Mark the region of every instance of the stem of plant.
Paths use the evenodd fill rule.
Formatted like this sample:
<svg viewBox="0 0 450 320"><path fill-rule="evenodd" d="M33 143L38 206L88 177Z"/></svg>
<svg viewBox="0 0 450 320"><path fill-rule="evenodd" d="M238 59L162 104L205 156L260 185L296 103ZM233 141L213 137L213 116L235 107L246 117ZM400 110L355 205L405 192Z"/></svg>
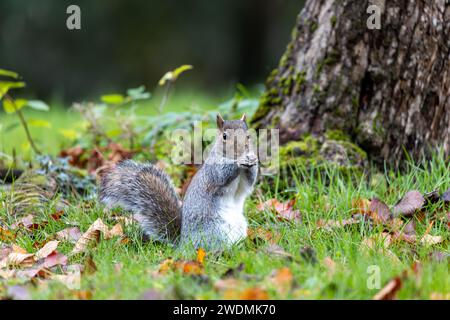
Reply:
<svg viewBox="0 0 450 320"><path fill-rule="evenodd" d="M32 138L27 124L23 114L20 109L18 109L13 98L7 94L3 97L5 98L9 101L10 101L16 112L25 131L27 139L30 144L31 147L36 154L40 155L41 153L35 144Z"/></svg>
<svg viewBox="0 0 450 320"><path fill-rule="evenodd" d="M163 110L168 100L168 98L170 91L172 83L172 81L168 81L165 89L164 94L158 109L159 116L162 116ZM156 124L155 132L156 132L152 142L150 148L153 154L154 154L154 149L158 134L159 130L159 123Z"/></svg>

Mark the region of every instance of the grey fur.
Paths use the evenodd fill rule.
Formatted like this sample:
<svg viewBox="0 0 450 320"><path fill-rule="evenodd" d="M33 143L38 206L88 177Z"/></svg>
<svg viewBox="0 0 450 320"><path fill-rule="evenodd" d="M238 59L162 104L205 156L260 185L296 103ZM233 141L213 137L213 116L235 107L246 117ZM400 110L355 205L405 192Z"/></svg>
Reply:
<svg viewBox="0 0 450 320"><path fill-rule="evenodd" d="M182 208L179 205L179 200L167 175L150 164L138 164L132 161L123 162L103 175L100 185L100 200L110 207L119 205L125 209L141 215L143 219L141 225L144 231L154 239L175 243L179 238L182 245L191 245L208 249L221 249L233 244L246 236L247 223L243 213L243 207L245 199L251 192L256 181L258 169L258 160L249 143L250 138L246 136L247 126L244 120L226 121L218 117L219 133L209 155L204 164L193 178L186 192ZM242 137L242 132L234 133L236 129L241 130L245 133L244 143L233 141L237 137ZM223 151L233 144L235 147L231 156Z"/></svg>

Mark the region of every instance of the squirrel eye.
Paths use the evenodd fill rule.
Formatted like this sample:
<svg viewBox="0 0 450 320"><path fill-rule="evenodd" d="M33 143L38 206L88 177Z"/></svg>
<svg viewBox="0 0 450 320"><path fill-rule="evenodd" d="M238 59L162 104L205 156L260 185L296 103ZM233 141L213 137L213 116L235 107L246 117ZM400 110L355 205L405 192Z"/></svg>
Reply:
<svg viewBox="0 0 450 320"><path fill-rule="evenodd" d="M226 140L227 136L225 132L223 134L223 139Z"/></svg>

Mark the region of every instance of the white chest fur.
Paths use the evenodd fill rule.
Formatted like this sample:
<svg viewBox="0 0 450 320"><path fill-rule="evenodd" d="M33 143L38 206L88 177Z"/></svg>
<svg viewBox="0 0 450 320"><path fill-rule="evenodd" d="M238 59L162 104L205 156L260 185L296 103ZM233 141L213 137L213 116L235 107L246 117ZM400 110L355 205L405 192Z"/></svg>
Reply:
<svg viewBox="0 0 450 320"><path fill-rule="evenodd" d="M245 199L251 192L251 188L246 182L242 174L230 184L225 192L225 196L220 200L220 214L223 222L220 227L223 234L227 236L230 245L244 239L247 235L247 221L244 215L244 205Z"/></svg>

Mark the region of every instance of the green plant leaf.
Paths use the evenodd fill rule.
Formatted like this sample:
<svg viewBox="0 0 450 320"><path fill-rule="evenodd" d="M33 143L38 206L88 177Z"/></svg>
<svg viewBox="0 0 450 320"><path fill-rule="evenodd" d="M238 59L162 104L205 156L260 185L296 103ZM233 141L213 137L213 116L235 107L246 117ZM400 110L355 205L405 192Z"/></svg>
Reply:
<svg viewBox="0 0 450 320"><path fill-rule="evenodd" d="M175 77L175 81L177 77L186 71L193 69L193 66L191 65L183 65L177 68L173 71Z"/></svg>
<svg viewBox="0 0 450 320"><path fill-rule="evenodd" d="M145 86L142 85L142 86L135 88L131 88L127 90L127 95L133 100L139 100L146 99L150 98L151 94L150 93L145 91Z"/></svg>
<svg viewBox="0 0 450 320"><path fill-rule="evenodd" d="M177 80L178 76L182 74L184 72L193 69L193 66L191 65L183 65L173 70L168 72L160 79L159 84L160 86L164 86L165 85L167 81L169 81L173 82Z"/></svg>
<svg viewBox="0 0 450 320"><path fill-rule="evenodd" d="M111 138L114 138L120 136L121 133L122 135L122 130L120 129L112 129L107 132L107 136Z"/></svg>
<svg viewBox="0 0 450 320"><path fill-rule="evenodd" d="M18 73L11 71L3 69L0 69L0 76L10 77L11 78L18 79L19 75Z"/></svg>
<svg viewBox="0 0 450 320"><path fill-rule="evenodd" d="M8 99L4 99L3 102L3 108L6 113L11 114L16 112L16 111L21 109L26 106L28 101L24 99L20 99L14 100L14 104Z"/></svg>
<svg viewBox="0 0 450 320"><path fill-rule="evenodd" d="M11 131L20 126L20 123L19 122L16 122L12 123L6 126L3 130L4 133L7 133Z"/></svg>
<svg viewBox="0 0 450 320"><path fill-rule="evenodd" d="M38 119L30 119L29 121L28 119L28 124L33 127L47 128L51 128L51 123L49 121Z"/></svg>
<svg viewBox="0 0 450 320"><path fill-rule="evenodd" d="M107 104L120 104L124 102L125 101L125 97L123 95L119 94L107 94L109 95L105 95L101 96L101 101Z"/></svg>
<svg viewBox="0 0 450 320"><path fill-rule="evenodd" d="M80 136L79 132L76 131L72 129L60 129L59 132L66 138L70 140L76 140Z"/></svg>
<svg viewBox="0 0 450 320"><path fill-rule="evenodd" d="M49 111L50 107L44 102L39 100L30 100L29 102L28 100L27 106L28 106L33 109L41 111Z"/></svg>
<svg viewBox="0 0 450 320"><path fill-rule="evenodd" d="M0 99L2 99L5 94L7 94L10 89L22 88L25 87L25 82L16 82L4 81L0 81Z"/></svg>

